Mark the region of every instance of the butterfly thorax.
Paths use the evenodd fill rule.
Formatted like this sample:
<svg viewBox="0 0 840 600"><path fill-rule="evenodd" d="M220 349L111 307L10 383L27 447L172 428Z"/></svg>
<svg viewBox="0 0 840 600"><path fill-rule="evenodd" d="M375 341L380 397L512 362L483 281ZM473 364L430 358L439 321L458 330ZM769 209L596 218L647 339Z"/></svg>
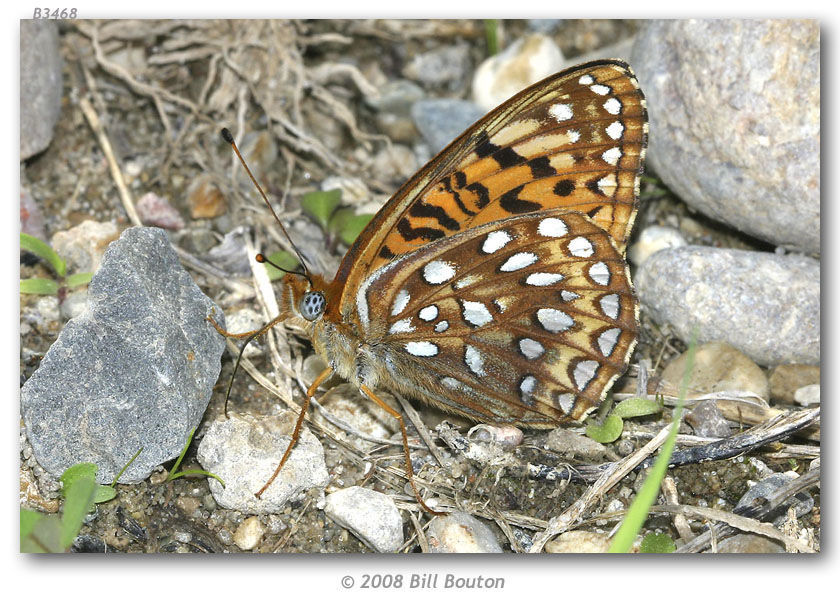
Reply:
<svg viewBox="0 0 840 600"><path fill-rule="evenodd" d="M377 360L371 340L365 343L353 319L337 314L342 286L335 282L327 282L323 277L313 274L306 276L290 273L283 277L280 306L286 320L293 321L304 328L316 351L338 375L353 384L375 387L380 379L376 365L381 363L381 357Z"/></svg>

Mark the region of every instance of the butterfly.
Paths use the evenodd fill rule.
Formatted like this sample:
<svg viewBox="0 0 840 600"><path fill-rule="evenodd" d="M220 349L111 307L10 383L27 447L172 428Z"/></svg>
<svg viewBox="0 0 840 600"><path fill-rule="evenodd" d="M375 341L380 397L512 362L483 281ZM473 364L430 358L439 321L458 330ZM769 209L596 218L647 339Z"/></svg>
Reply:
<svg viewBox="0 0 840 600"><path fill-rule="evenodd" d="M415 486L402 416L376 397L377 389L392 390L478 422L546 429L581 420L594 409L627 366L638 336L638 307L624 255L636 212L648 132L645 98L629 66L621 60L599 60L564 70L529 87L481 118L407 181L379 211L347 251L332 281L305 269L283 275L278 316L260 330L233 335L216 326L223 335L250 339L293 317L302 322L314 348L328 366L309 387L290 443L273 476L257 495L267 489L287 459L300 432L306 409L318 386L335 372L398 420L402 433L408 478L422 507L432 513ZM240 154L228 130L222 136Z"/></svg>

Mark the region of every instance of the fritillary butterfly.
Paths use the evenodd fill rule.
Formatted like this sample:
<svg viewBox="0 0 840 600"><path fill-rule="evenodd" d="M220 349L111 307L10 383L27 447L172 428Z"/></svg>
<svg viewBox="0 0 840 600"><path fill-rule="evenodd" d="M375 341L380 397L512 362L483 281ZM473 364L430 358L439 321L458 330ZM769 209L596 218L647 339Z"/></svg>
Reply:
<svg viewBox="0 0 840 600"><path fill-rule="evenodd" d="M399 420L405 443L407 439L401 416L376 398L375 389L387 388L477 421L541 429L580 420L599 404L612 384L625 370L638 336L638 306L623 255L636 212L647 134L645 99L629 66L620 60L600 60L565 70L526 89L480 119L403 185L378 213L347 252L332 282L314 273L288 273L283 277L279 316L262 329L235 337L255 336L287 318L302 317L314 347L329 366L310 387L290 445L265 490L285 463L300 429L308 403L318 386L334 371ZM411 485L415 486L406 443L406 467ZM414 486L420 504L431 512ZM229 131L224 137L237 150Z"/></svg>

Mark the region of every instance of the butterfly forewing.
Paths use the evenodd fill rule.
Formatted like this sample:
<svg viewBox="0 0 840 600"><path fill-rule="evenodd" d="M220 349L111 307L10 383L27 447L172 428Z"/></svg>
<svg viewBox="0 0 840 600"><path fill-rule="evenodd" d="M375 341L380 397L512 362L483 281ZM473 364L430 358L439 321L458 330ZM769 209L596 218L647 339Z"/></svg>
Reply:
<svg viewBox="0 0 840 600"><path fill-rule="evenodd" d="M624 258L625 247L635 214L647 135L645 100L627 64L612 60L589 63L558 74L528 88L481 119L429 163L394 195L358 238L341 264L332 288L339 299L328 308L326 321L347 324L376 365L380 383L477 420L544 427L579 419L598 404L615 379L624 371L637 338L637 307Z"/></svg>
<svg viewBox="0 0 840 600"><path fill-rule="evenodd" d="M398 191L362 234L337 273L352 283L388 262L427 243L465 231L475 226L520 214L555 208L568 208L587 214L615 239L619 251L623 253L634 215L647 133L645 100L628 66L620 61L600 61L562 72L528 88L477 122Z"/></svg>

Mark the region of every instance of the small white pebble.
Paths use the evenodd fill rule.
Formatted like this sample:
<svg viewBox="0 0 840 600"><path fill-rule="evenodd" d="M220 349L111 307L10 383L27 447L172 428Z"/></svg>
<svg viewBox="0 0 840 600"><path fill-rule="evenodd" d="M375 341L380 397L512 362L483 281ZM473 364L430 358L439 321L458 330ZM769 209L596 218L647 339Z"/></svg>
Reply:
<svg viewBox="0 0 840 600"><path fill-rule="evenodd" d="M265 531L263 526L256 516L251 516L243 521L236 530L233 535L233 541L241 550L250 550L256 547L260 541Z"/></svg>

